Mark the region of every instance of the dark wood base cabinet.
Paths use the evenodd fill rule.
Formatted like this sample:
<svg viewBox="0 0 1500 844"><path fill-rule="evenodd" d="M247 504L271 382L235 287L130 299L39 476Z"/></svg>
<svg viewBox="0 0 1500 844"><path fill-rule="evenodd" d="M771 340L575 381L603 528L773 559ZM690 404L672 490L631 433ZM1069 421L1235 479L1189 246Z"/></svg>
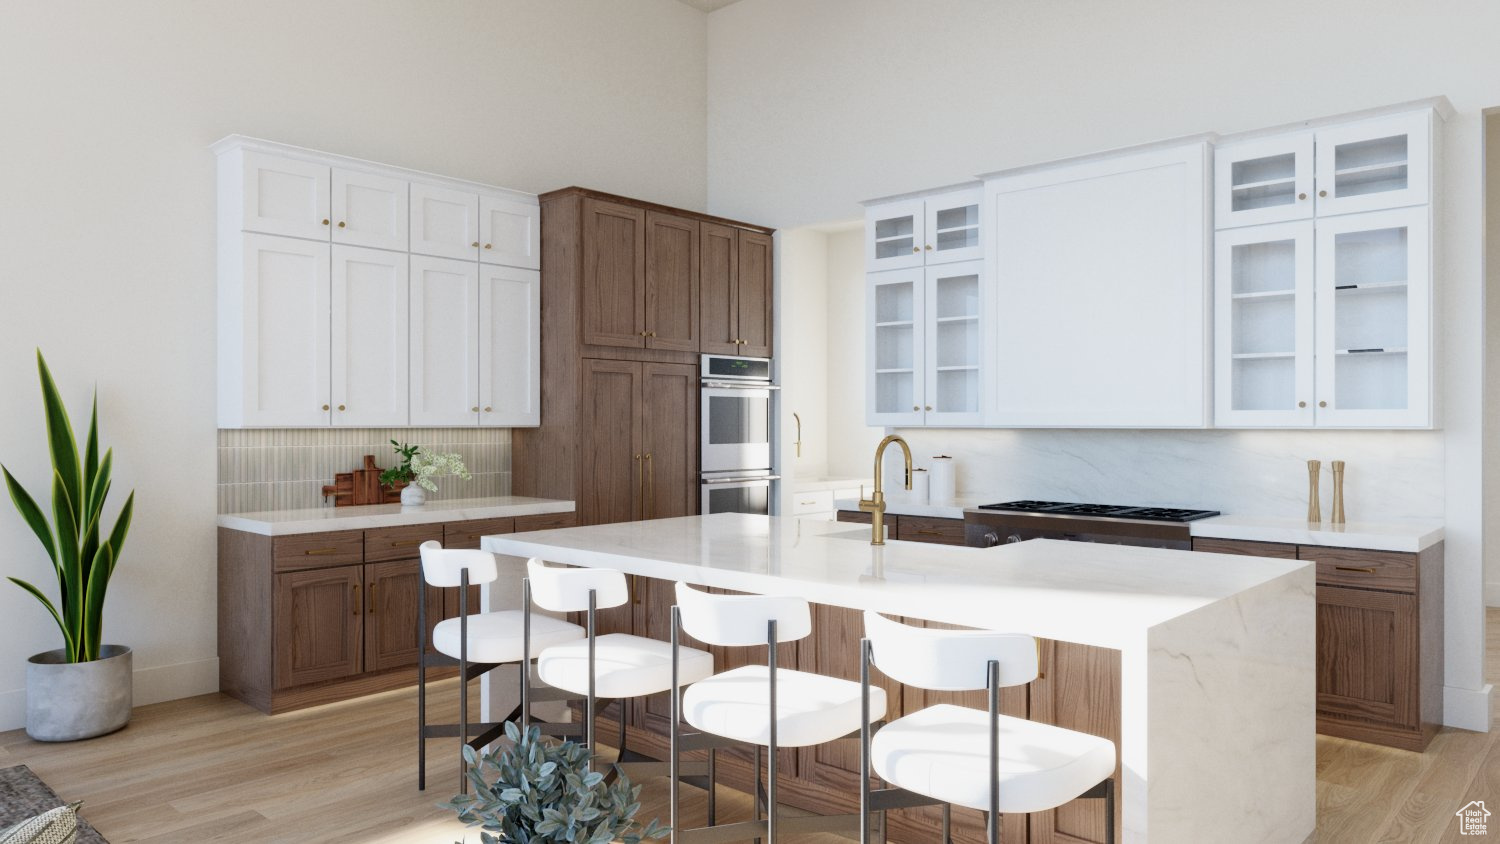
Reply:
<svg viewBox="0 0 1500 844"><path fill-rule="evenodd" d="M219 646L221 691L272 714L414 684L421 637L417 629L421 576L417 546L431 538L451 548L477 548L482 535L570 526L576 522L572 513L272 537L219 528ZM457 589L428 589L426 611L429 631L440 619L459 615L460 597ZM469 612L479 612L479 587L470 587ZM451 668L436 675L451 676Z"/></svg>
<svg viewBox="0 0 1500 844"><path fill-rule="evenodd" d="M1422 752L1441 726L1443 661L1443 547L1440 542L1419 554L1201 538L1194 540L1193 550L1317 561L1316 634L1317 732Z"/></svg>

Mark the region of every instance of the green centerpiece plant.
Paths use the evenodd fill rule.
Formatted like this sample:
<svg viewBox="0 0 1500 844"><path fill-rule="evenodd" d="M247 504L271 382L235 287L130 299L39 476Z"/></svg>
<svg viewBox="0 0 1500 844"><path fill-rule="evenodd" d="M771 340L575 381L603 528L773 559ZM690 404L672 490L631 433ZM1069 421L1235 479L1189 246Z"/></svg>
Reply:
<svg viewBox="0 0 1500 844"><path fill-rule="evenodd" d="M531 727L523 734L516 722L506 722L504 731L511 742L481 756L469 747L463 747L473 794L459 794L440 807L455 811L463 822L480 827L482 844L607 844L614 841L637 844L643 840L667 838L670 830L655 819L640 828L634 819L640 808L638 787L622 775L609 784L604 774L590 770L588 748L572 741L544 742L538 727Z"/></svg>
<svg viewBox="0 0 1500 844"><path fill-rule="evenodd" d="M419 505L425 501L425 492L437 492L436 478L455 476L469 481L471 476L459 454L438 452L419 446L390 440L391 444L402 460L399 464L382 472L378 481L384 486L407 485L402 491L402 504Z"/></svg>

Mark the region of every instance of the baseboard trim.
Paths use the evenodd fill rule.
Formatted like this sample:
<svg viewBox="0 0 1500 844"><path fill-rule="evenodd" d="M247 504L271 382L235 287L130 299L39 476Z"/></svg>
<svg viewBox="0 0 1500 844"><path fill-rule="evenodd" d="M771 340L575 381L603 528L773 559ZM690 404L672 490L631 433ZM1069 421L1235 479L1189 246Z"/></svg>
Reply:
<svg viewBox="0 0 1500 844"><path fill-rule="evenodd" d="M1443 721L1444 725L1478 732L1489 732L1491 723L1491 699L1494 685L1488 684L1479 689L1473 689L1445 686L1443 690L1444 714Z"/></svg>
<svg viewBox="0 0 1500 844"><path fill-rule="evenodd" d="M218 657L170 665L138 668L133 673L133 706L140 706L218 691ZM22 689L0 691L0 732L25 727L26 689Z"/></svg>
<svg viewBox="0 0 1500 844"><path fill-rule="evenodd" d="M1500 608L1500 581L1490 581L1485 583L1483 591L1484 595L1484 599L1486 607L1495 607Z"/></svg>

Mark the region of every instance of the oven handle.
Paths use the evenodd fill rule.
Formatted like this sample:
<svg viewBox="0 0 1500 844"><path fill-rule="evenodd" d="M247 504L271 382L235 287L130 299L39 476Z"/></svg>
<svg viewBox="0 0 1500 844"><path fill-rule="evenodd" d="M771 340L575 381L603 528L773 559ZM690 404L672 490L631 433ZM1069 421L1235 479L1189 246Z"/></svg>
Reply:
<svg viewBox="0 0 1500 844"><path fill-rule="evenodd" d="M705 478L700 480L701 485L711 485L741 483L760 481L769 481L781 479L781 476L773 475L760 475L756 476L727 478Z"/></svg>
<svg viewBox="0 0 1500 844"><path fill-rule="evenodd" d="M710 381L706 380L701 383L704 388L723 389L768 390L779 390L782 388L778 385L754 382L730 382Z"/></svg>

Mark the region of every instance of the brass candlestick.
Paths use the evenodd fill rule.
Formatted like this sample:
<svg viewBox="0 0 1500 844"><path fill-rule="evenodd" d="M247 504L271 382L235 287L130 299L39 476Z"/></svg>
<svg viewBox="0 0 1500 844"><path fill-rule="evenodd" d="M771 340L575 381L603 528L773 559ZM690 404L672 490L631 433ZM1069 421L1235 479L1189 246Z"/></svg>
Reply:
<svg viewBox="0 0 1500 844"><path fill-rule="evenodd" d="M1309 498L1307 518L1308 523L1321 523L1321 516L1319 486L1321 462L1317 460L1308 460L1309 486Z"/></svg>
<svg viewBox="0 0 1500 844"><path fill-rule="evenodd" d="M1345 513L1343 489L1344 485L1345 462L1341 460L1336 460L1331 462L1334 486L1332 518L1332 524L1341 525L1345 523Z"/></svg>

